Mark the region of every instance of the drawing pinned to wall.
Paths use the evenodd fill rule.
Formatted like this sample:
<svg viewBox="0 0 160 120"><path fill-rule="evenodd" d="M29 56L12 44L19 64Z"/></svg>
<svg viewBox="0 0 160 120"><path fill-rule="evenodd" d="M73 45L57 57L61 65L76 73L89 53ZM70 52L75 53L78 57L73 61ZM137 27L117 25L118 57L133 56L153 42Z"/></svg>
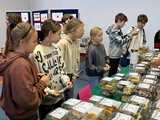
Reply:
<svg viewBox="0 0 160 120"><path fill-rule="evenodd" d="M47 20L48 16L48 14L44 13L42 14L41 15L41 22L45 22L43 21Z"/></svg>
<svg viewBox="0 0 160 120"><path fill-rule="evenodd" d="M21 13L21 17L23 22L28 22L29 20L29 14L24 12L25 13Z"/></svg>
<svg viewBox="0 0 160 120"><path fill-rule="evenodd" d="M31 19L30 12L26 11L21 11L23 12L6 12L6 16L12 16L17 15L15 16L20 16L23 22L27 22L31 23Z"/></svg>
<svg viewBox="0 0 160 120"><path fill-rule="evenodd" d="M40 21L40 13L36 12L38 13L34 13L33 15L34 21Z"/></svg>
<svg viewBox="0 0 160 120"><path fill-rule="evenodd" d="M63 12L59 12L61 13L52 13L52 19L56 21L61 21L61 20L63 16Z"/></svg>
<svg viewBox="0 0 160 120"><path fill-rule="evenodd" d="M56 10L52 10L50 11L51 15L51 18L56 21L60 22L65 14L71 15L76 18L78 19L79 17L79 13L78 9L54 9Z"/></svg>
<svg viewBox="0 0 160 120"><path fill-rule="evenodd" d="M40 23L36 23L35 22L34 27L37 31L41 31L41 24Z"/></svg>

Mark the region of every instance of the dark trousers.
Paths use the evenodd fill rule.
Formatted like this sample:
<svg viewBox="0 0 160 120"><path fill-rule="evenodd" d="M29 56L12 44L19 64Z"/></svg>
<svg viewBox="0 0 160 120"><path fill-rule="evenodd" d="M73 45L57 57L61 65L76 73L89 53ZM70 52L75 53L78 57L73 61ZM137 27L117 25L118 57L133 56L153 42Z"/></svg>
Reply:
<svg viewBox="0 0 160 120"><path fill-rule="evenodd" d="M64 101L64 99L60 100L58 103L51 105L40 105L39 110L40 120L44 120L49 113L55 109L61 106L61 105Z"/></svg>
<svg viewBox="0 0 160 120"><path fill-rule="evenodd" d="M110 67L109 74L108 76L110 77L116 74L117 73L119 64L120 58L118 59L114 59L110 58L109 61L110 59L110 65L109 63Z"/></svg>
<svg viewBox="0 0 160 120"><path fill-rule="evenodd" d="M65 100L67 100L71 98L73 98L74 94L74 85L73 78L73 74L67 74L67 75L70 79L73 85L73 87L72 88L67 90L64 92Z"/></svg>
<svg viewBox="0 0 160 120"><path fill-rule="evenodd" d="M33 116L21 119L14 119L10 118L10 120L38 120L39 116L38 118L38 111L37 114L33 115Z"/></svg>

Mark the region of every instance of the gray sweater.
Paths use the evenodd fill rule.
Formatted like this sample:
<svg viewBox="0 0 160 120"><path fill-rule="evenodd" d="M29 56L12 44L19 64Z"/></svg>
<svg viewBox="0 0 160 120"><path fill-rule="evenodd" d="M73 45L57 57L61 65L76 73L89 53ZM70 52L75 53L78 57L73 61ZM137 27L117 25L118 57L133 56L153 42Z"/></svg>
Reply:
<svg viewBox="0 0 160 120"><path fill-rule="evenodd" d="M89 46L88 53L87 66L87 70L86 68L87 75L92 76L99 76L100 74L100 77L103 73L103 68L104 66L107 62L107 55L103 44L100 44L96 45L91 43Z"/></svg>
<svg viewBox="0 0 160 120"><path fill-rule="evenodd" d="M125 34L127 35L123 35L122 31L120 30L122 29L117 29L115 25L111 25L113 26L109 26L106 32L108 34L110 42L109 43L109 57L113 59L117 59L121 57L123 49L123 45L130 41L132 37L131 33Z"/></svg>

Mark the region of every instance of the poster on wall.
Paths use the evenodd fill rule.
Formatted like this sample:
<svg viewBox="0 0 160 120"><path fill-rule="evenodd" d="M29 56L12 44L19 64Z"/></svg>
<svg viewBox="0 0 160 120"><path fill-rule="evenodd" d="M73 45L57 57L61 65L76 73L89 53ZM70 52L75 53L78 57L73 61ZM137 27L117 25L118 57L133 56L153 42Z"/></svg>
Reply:
<svg viewBox="0 0 160 120"><path fill-rule="evenodd" d="M37 31L41 31L41 23L34 23L34 27Z"/></svg>
<svg viewBox="0 0 160 120"><path fill-rule="evenodd" d="M45 22L43 21L47 20L48 16L48 14L44 13L42 14L41 15L41 22Z"/></svg>
<svg viewBox="0 0 160 120"><path fill-rule="evenodd" d="M22 12L21 15L22 21L24 22L28 22L29 20L29 14L27 13Z"/></svg>
<svg viewBox="0 0 160 120"><path fill-rule="evenodd" d="M31 19L30 12L24 11L20 12L6 12L6 16L14 16L12 15L20 16L23 22L27 22L31 23Z"/></svg>
<svg viewBox="0 0 160 120"><path fill-rule="evenodd" d="M52 19L56 21L61 21L61 20L63 17L63 12L58 12L60 13L52 13Z"/></svg>
<svg viewBox="0 0 160 120"><path fill-rule="evenodd" d="M67 14L71 15L76 18L78 19L79 17L79 10L77 9L57 9L49 11L51 12L51 18L56 21L60 22L65 14Z"/></svg>
<svg viewBox="0 0 160 120"><path fill-rule="evenodd" d="M34 13L33 15L34 21L40 21L40 13Z"/></svg>

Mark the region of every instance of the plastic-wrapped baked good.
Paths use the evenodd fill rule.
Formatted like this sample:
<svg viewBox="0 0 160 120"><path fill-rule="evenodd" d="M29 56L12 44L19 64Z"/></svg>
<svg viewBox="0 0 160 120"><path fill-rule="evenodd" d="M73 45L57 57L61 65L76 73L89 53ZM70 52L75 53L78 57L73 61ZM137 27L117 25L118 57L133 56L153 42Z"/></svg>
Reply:
<svg viewBox="0 0 160 120"><path fill-rule="evenodd" d="M50 113L49 114L47 120L69 120L69 111L65 109L59 107L59 108L56 109Z"/></svg>
<svg viewBox="0 0 160 120"><path fill-rule="evenodd" d="M93 106L93 108L88 112L86 114L81 120L106 120L107 116L106 117L104 108L96 107L98 106Z"/></svg>
<svg viewBox="0 0 160 120"><path fill-rule="evenodd" d="M128 80L129 80L134 83L137 84L140 82L140 78L141 79L139 74L137 73L129 73L129 75Z"/></svg>
<svg viewBox="0 0 160 120"><path fill-rule="evenodd" d="M101 103L99 102L104 98L101 96L94 95L90 97L92 98L89 99L89 101L95 104Z"/></svg>
<svg viewBox="0 0 160 120"><path fill-rule="evenodd" d="M73 107L72 107L71 111L72 119L75 120L73 119L77 120L81 119L85 116L87 112L90 112L94 105L92 103L86 102L82 102L77 105Z"/></svg>
<svg viewBox="0 0 160 120"><path fill-rule="evenodd" d="M136 120L130 115L129 115L122 113L119 112L115 114L113 118L109 119L112 120Z"/></svg>
<svg viewBox="0 0 160 120"><path fill-rule="evenodd" d="M140 82L135 90L135 93L141 96L149 98L153 97L152 93L153 93L154 88L155 87L150 84L144 83L142 82L141 84Z"/></svg>
<svg viewBox="0 0 160 120"><path fill-rule="evenodd" d="M68 109L70 109L74 106L81 102L81 101L77 99L72 98L70 99L69 99L62 104L62 107Z"/></svg>
<svg viewBox="0 0 160 120"><path fill-rule="evenodd" d="M137 119L138 118L141 116L141 110L140 106L128 103L125 103L121 106L120 111L126 114L131 115L135 118Z"/></svg>
<svg viewBox="0 0 160 120"><path fill-rule="evenodd" d="M105 109L109 111L108 112L112 113L118 111L120 106L122 103L118 101L112 99L106 98L104 98L99 104L100 108L101 107L107 108Z"/></svg>
<svg viewBox="0 0 160 120"><path fill-rule="evenodd" d="M143 106L148 107L150 100L147 98L135 95L132 95L129 100L129 102L131 102L135 104Z"/></svg>

